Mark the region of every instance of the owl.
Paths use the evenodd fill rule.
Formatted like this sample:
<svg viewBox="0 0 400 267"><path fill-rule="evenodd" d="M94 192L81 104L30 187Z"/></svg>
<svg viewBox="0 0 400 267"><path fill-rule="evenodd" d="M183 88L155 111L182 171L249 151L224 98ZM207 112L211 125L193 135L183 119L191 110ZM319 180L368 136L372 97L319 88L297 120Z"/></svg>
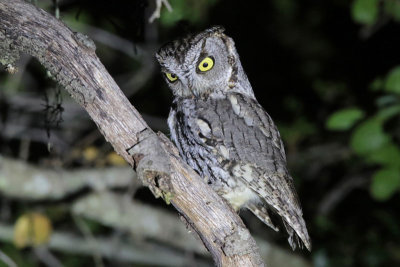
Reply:
<svg viewBox="0 0 400 267"><path fill-rule="evenodd" d="M172 91L174 98L168 120L171 136L177 146L181 156L205 181L237 211L246 207L263 222L278 232L278 228L269 216L270 211L279 214L289 235L288 241L292 248L304 246L311 251L311 243L303 217L302 210L294 187L293 180L287 169L284 147L277 128L268 114L257 101L240 61L233 40L225 34L222 27L216 26L194 35L190 35L163 45L156 54L166 81Z"/></svg>

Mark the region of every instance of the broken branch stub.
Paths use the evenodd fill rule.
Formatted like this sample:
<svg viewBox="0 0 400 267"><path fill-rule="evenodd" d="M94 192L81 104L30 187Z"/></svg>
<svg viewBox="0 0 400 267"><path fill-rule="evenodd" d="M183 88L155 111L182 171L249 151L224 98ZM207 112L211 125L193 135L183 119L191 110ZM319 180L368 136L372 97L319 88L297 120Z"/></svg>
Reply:
<svg viewBox="0 0 400 267"><path fill-rule="evenodd" d="M146 128L145 130L138 133L137 138L138 142L127 151L132 156L135 162L135 167L139 178L143 183L143 184L149 188L156 198L162 197L167 204L169 204L174 195L173 188L170 183L172 170L169 158L172 156L167 151L165 143L160 140L161 133L157 135L151 130Z"/></svg>

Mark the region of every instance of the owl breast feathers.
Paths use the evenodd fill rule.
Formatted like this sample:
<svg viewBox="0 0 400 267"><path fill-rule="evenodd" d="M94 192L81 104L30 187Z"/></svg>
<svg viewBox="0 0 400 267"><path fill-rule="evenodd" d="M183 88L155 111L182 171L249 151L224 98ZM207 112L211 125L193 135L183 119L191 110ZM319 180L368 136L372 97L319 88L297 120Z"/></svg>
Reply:
<svg viewBox="0 0 400 267"><path fill-rule="evenodd" d="M232 39L225 35L221 27L215 27L170 43L162 47L156 55L166 79L175 96L168 121L172 139L176 144L183 158L217 193L228 201L234 209L247 208L266 224L278 232L278 229L269 217L268 211L272 211L280 216L289 235L289 243L293 249L304 244L311 251L311 243L292 179L286 167L286 159L283 144L278 131L270 117L258 103L242 67Z"/></svg>

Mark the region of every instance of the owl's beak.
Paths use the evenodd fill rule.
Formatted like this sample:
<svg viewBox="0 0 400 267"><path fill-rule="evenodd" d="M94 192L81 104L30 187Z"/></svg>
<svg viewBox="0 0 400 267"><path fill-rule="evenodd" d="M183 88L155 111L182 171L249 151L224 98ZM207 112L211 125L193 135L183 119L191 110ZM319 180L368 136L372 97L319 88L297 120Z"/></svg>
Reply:
<svg viewBox="0 0 400 267"><path fill-rule="evenodd" d="M178 76L182 83L183 84L186 86L187 90L189 90L192 95L195 95L193 89L192 90L194 82L192 76L191 78L192 74L191 75L190 71L186 71L186 72L178 74Z"/></svg>
<svg viewBox="0 0 400 267"><path fill-rule="evenodd" d="M195 94L193 90L192 91L193 85L193 80L189 78L187 78L187 83L186 83L188 88L192 94L194 97L195 95Z"/></svg>

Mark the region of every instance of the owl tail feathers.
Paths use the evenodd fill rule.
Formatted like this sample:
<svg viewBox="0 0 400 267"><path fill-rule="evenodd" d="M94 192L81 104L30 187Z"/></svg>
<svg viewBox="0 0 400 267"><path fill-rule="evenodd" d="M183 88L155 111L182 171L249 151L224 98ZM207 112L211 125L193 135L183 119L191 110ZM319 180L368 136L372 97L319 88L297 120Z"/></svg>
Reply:
<svg viewBox="0 0 400 267"><path fill-rule="evenodd" d="M260 203L249 203L248 205L247 203L247 208L255 215L264 223L270 227L274 230L278 232L279 230L279 228L274 225L270 217L266 208Z"/></svg>
<svg viewBox="0 0 400 267"><path fill-rule="evenodd" d="M292 227L291 227L289 223L284 220L282 220L285 227L289 235L288 242L294 251L298 246L301 250L305 247L311 252L311 242L306 228L305 223L302 217L292 218L296 221L295 226L299 226L297 231ZM257 203L248 203L247 208L263 222L274 230L278 232L279 228L273 223L270 217L267 209L262 202Z"/></svg>
<svg viewBox="0 0 400 267"><path fill-rule="evenodd" d="M305 227L305 232L301 232L300 235L284 220L282 220L288 234L289 234L288 241L293 250L294 250L298 247L303 250L304 246L311 252L312 246L311 247L311 242L307 231Z"/></svg>

